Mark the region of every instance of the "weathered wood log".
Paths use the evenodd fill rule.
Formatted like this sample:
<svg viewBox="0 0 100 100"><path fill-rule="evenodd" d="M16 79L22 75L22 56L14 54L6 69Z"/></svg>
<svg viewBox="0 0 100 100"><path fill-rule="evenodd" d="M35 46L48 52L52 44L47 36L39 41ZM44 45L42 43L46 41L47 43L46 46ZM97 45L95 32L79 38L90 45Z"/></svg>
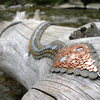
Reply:
<svg viewBox="0 0 100 100"><path fill-rule="evenodd" d="M34 32L35 28L43 21L39 21L34 19L21 19L21 23L18 24L8 28L8 29L4 31L0 39L0 68L2 69L12 77L16 79L17 80L29 90L27 94L24 96L22 100L48 100L95 100L99 100L100 98L100 83L99 79L95 80L96 81L87 79L77 76L70 75L64 74L50 74L49 70L52 65L52 61L50 59L46 58L39 60L34 59L32 56L28 56L29 50L29 41L31 37ZM99 50L100 46L98 45L100 42L100 37L96 37L88 38L73 40L69 40L69 36L73 31L77 30L77 28L73 28L57 26L51 25L53 26L48 27L41 38L41 43L46 45L55 40L60 40L66 44L66 45L78 43L82 42L85 43L90 43L94 46L97 51L99 58L100 56L100 52ZM98 22L94 23L97 25L98 29L100 29L100 23ZM86 27L89 27L89 25L86 25ZM20 21L20 18L19 20L16 21Z"/></svg>
<svg viewBox="0 0 100 100"><path fill-rule="evenodd" d="M50 97L52 97L52 99L53 100L99 100L100 98L100 82L99 80L93 81L90 80L86 78L87 79L78 76L63 74L64 75L50 74L44 77L45 78L38 80L40 81L36 83L23 98L22 100L27 100L28 97L28 100L32 100L33 97L36 100L42 100L41 98L43 97L48 100L51 100L51 99L48 99L45 95L45 94ZM43 96L42 97L38 95L38 92L41 92Z"/></svg>

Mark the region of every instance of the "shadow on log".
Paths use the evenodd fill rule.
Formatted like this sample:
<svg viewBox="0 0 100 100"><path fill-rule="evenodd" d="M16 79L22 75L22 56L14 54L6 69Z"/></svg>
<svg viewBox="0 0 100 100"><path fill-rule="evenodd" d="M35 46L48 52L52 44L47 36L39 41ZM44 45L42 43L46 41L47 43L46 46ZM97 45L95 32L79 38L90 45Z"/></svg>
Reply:
<svg viewBox="0 0 100 100"><path fill-rule="evenodd" d="M0 39L0 68L2 69L12 77L17 80L24 86L29 90L22 99L23 100L100 100L100 83L99 79L95 80L91 80L83 78L79 76L70 75L64 74L52 74L48 71L52 65L52 61L50 59L46 58L39 60L34 59L32 56L28 56L29 50L29 41L36 28L39 24L43 22L44 21L39 21L35 19L21 19L17 17L17 21L22 21L18 24L10 27L4 31ZM97 51L97 53L100 59L100 52L98 49L100 48L99 44L100 42L100 37L85 38L83 39L69 40L69 38L68 38L73 31L77 30L76 28L72 28L66 27L57 26L51 25L53 26L48 27L41 38L41 43L45 45L46 45L55 40L60 40L66 44L67 45L83 42L84 43L91 43ZM95 22L96 26L100 31L100 24L99 22ZM89 27L90 24L84 26Z"/></svg>

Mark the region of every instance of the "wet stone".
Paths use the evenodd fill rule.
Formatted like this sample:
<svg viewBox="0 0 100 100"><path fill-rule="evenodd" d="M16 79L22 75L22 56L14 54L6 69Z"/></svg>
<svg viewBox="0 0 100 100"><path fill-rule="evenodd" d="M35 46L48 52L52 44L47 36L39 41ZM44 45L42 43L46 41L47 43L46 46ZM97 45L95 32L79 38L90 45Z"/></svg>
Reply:
<svg viewBox="0 0 100 100"><path fill-rule="evenodd" d="M67 68L61 68L60 73L66 73L67 72Z"/></svg>
<svg viewBox="0 0 100 100"><path fill-rule="evenodd" d="M98 76L96 72L90 72L89 74L89 78L92 79L96 79Z"/></svg>
<svg viewBox="0 0 100 100"><path fill-rule="evenodd" d="M72 69L68 69L67 72L67 74L73 74L74 70Z"/></svg>
<svg viewBox="0 0 100 100"><path fill-rule="evenodd" d="M80 69L74 69L74 73L73 71L74 75L78 76L79 74L80 76Z"/></svg>
<svg viewBox="0 0 100 100"><path fill-rule="evenodd" d="M90 72L86 70L82 70L81 72L80 70L80 74L81 76L86 78L87 76L88 78L89 73Z"/></svg>

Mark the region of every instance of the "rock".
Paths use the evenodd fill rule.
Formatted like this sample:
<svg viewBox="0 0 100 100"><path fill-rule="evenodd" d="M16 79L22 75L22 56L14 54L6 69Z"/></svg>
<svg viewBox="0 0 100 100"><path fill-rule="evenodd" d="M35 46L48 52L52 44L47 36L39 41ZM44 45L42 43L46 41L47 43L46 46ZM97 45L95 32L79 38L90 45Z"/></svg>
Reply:
<svg viewBox="0 0 100 100"><path fill-rule="evenodd" d="M61 69L62 68L56 68L55 73L59 73Z"/></svg>
<svg viewBox="0 0 100 100"><path fill-rule="evenodd" d="M92 79L92 80L97 78L98 76L96 72L90 72L89 74L89 78Z"/></svg>
<svg viewBox="0 0 100 100"><path fill-rule="evenodd" d="M57 6L53 7L56 8L62 8L60 9L69 8L83 8L84 7L82 3L77 4L73 3L67 3Z"/></svg>
<svg viewBox="0 0 100 100"><path fill-rule="evenodd" d="M69 0L69 3L73 3L78 4L82 3L81 0Z"/></svg>
<svg viewBox="0 0 100 100"><path fill-rule="evenodd" d="M66 73L67 72L67 68L61 68L60 73Z"/></svg>
<svg viewBox="0 0 100 100"><path fill-rule="evenodd" d="M67 72L67 74L73 74L74 70L72 69L68 69Z"/></svg>
<svg viewBox="0 0 100 100"><path fill-rule="evenodd" d="M80 70L80 74L81 76L86 78L87 76L88 78L89 73L90 72L86 70L82 70L81 72Z"/></svg>
<svg viewBox="0 0 100 100"><path fill-rule="evenodd" d="M27 4L26 5L25 3L24 8L32 8L33 6L33 4L31 3Z"/></svg>
<svg viewBox="0 0 100 100"><path fill-rule="evenodd" d="M0 5L0 10L5 10L6 9L5 5Z"/></svg>
<svg viewBox="0 0 100 100"><path fill-rule="evenodd" d="M92 4L88 4L87 7L89 9L95 9L99 10L100 6L100 3L90 3Z"/></svg>
<svg viewBox="0 0 100 100"><path fill-rule="evenodd" d="M54 8L63 8L61 9L68 8L84 8L84 6L82 2L79 1L81 0L75 0L77 1L71 0L68 2L70 3L67 3L55 6ZM87 5L87 9L95 9L99 10L100 8L100 3L92 3Z"/></svg>
<svg viewBox="0 0 100 100"><path fill-rule="evenodd" d="M22 5L18 4L20 5L14 5L7 8L9 9L21 9L22 7Z"/></svg>
<svg viewBox="0 0 100 100"><path fill-rule="evenodd" d="M55 73L57 72L56 68L52 68L51 67L50 72Z"/></svg>
<svg viewBox="0 0 100 100"><path fill-rule="evenodd" d="M49 5L44 6L47 8L53 8L51 7L53 6Z"/></svg>
<svg viewBox="0 0 100 100"><path fill-rule="evenodd" d="M78 76L79 74L80 76L80 69L74 69L74 73L73 71L74 75Z"/></svg>
<svg viewBox="0 0 100 100"><path fill-rule="evenodd" d="M4 73L4 72L0 70L0 75L1 77Z"/></svg>

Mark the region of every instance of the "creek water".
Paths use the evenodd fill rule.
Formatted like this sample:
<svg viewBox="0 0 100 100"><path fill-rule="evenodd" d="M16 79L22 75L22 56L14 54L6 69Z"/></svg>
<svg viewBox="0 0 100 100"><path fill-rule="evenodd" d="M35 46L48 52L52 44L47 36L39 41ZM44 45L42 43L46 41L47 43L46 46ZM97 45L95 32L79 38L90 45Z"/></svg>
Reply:
<svg viewBox="0 0 100 100"><path fill-rule="evenodd" d="M99 21L100 17L100 10L86 9L88 10L80 9L54 9L52 8L38 7L39 8L35 7L34 8L28 9L22 9L18 11L26 11L27 13L27 17L30 18L34 16L34 11L37 9L41 9L41 11L40 15L41 19L46 20L52 21L53 23L57 24L66 25L64 26L78 27L85 24L89 22L98 21ZM0 21L11 20L13 19L16 13L16 10L13 9L11 10L0 11Z"/></svg>
<svg viewBox="0 0 100 100"><path fill-rule="evenodd" d="M60 25L72 27L78 27L87 23L95 21L99 21L100 17L100 12L99 10L95 10L91 9L90 10L76 9L56 9L50 8L38 7L39 8L37 9L41 9L40 15L41 19L53 22L54 23ZM14 80L4 73L5 72L0 71L0 100L20 100L23 94L24 95L26 91L26 90L22 85ZM0 11L0 22L12 20L14 17L16 13L16 10L6 10L4 11ZM27 16L28 18L32 18L34 14L34 12L37 8L37 7L33 7L35 8L27 9L22 9L18 11L25 11L27 12Z"/></svg>

